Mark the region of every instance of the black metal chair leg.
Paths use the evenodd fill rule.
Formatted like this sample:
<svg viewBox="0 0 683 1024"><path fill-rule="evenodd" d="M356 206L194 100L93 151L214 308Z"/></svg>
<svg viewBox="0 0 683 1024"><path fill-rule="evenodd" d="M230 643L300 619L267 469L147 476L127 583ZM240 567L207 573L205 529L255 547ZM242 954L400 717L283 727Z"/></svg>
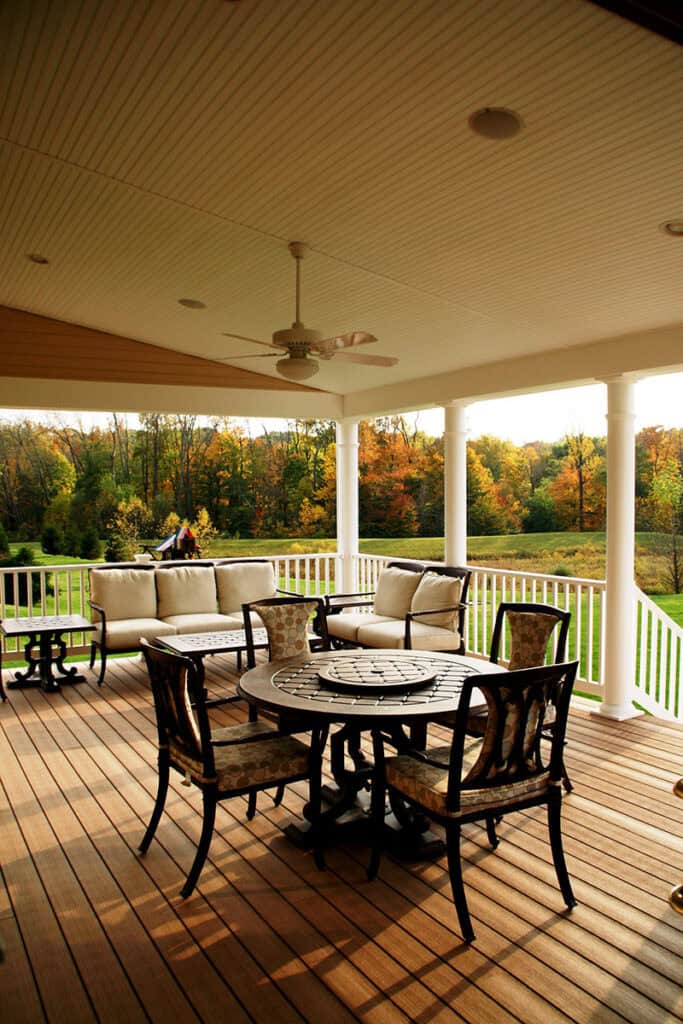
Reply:
<svg viewBox="0 0 683 1024"><path fill-rule="evenodd" d="M257 802L257 795L256 791L250 791L248 795L247 820L251 820L255 817Z"/></svg>
<svg viewBox="0 0 683 1024"><path fill-rule="evenodd" d="M492 849L496 849L499 844L499 839L496 832L496 820L492 817L486 817L486 826L487 836Z"/></svg>
<svg viewBox="0 0 683 1024"><path fill-rule="evenodd" d="M181 898L186 899L194 889L206 859L213 833L216 808L216 798L213 792L203 791L203 820L201 834L196 853L195 858L185 883L181 890Z"/></svg>
<svg viewBox="0 0 683 1024"><path fill-rule="evenodd" d="M286 785L282 784L277 787L276 793L273 800L275 806L279 806L281 804L284 794Z"/></svg>
<svg viewBox="0 0 683 1024"><path fill-rule="evenodd" d="M97 682L98 686L101 686L104 678L106 668L107 656L106 647L100 647L100 655L101 659L100 670Z"/></svg>
<svg viewBox="0 0 683 1024"><path fill-rule="evenodd" d="M97 649L95 644L91 642L90 649L90 653L89 668L92 669L94 665L96 656L96 651Z"/></svg>
<svg viewBox="0 0 683 1024"><path fill-rule="evenodd" d="M371 854L367 869L367 878L372 881L378 874L382 853L386 806L386 782L383 741L380 732L372 730L374 766L372 781L371 802L371 815L372 843Z"/></svg>
<svg viewBox="0 0 683 1024"><path fill-rule="evenodd" d="M144 836L138 848L140 852L144 854L147 850L153 838L160 820L164 808L168 790L169 780L169 768L168 759L160 756L158 768L158 785L156 801L151 818Z"/></svg>
<svg viewBox="0 0 683 1024"><path fill-rule="evenodd" d="M550 840L553 859L558 881L565 903L570 910L577 905L573 892L566 865L563 848L561 829L561 798L558 791L558 798L548 803L548 823Z"/></svg>
<svg viewBox="0 0 683 1024"><path fill-rule="evenodd" d="M572 783L569 777L563 759L562 766L562 783L564 788L567 793L571 793L574 788Z"/></svg>
<svg viewBox="0 0 683 1024"><path fill-rule="evenodd" d="M454 901L464 942L471 943L475 938L467 904L463 881L460 848L460 842L461 828L459 822L448 822L446 826L447 860L450 879Z"/></svg>
<svg viewBox="0 0 683 1024"><path fill-rule="evenodd" d="M313 852L316 865L321 871L326 868L324 856L325 830L322 815L322 757L327 738L327 727L321 730L313 729L311 735L309 786L309 800L308 804L311 827L311 837L313 841Z"/></svg>

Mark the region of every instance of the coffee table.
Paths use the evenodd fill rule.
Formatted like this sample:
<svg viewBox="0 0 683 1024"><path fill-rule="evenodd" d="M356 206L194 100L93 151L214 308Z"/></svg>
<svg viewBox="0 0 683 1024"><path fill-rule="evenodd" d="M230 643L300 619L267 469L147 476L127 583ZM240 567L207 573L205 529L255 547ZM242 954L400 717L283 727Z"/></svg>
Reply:
<svg viewBox="0 0 683 1024"><path fill-rule="evenodd" d="M190 658L196 666L199 682L203 685L204 677L203 659L207 654L236 653L238 670L241 666L241 653L247 650L246 636L244 629L217 631L157 637L156 642L174 653ZM264 649L268 647L267 631L263 628L253 628L254 649Z"/></svg>
<svg viewBox="0 0 683 1024"><path fill-rule="evenodd" d="M28 666L25 672L15 671L13 681L7 683L8 689L39 685L47 692L58 691L62 682L76 683L85 679L74 666L66 668L64 662L67 652L64 634L93 631L95 627L89 620L80 615L49 616L6 618L0 622L0 632L9 637L29 636L24 648L24 656ZM7 697L3 691L0 673L0 694L3 700Z"/></svg>

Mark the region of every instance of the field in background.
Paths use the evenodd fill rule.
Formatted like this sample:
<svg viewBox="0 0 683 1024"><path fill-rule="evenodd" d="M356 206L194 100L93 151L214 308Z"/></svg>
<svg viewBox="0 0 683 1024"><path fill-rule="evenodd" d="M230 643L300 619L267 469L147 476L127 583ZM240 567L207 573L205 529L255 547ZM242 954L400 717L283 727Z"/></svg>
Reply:
<svg viewBox="0 0 683 1024"><path fill-rule="evenodd" d="M468 561L472 564L591 579L605 579L605 533L566 532L475 537L468 537ZM679 624L683 626L683 595L653 593L654 581L665 576L666 557L662 554L668 539L665 535L639 532L636 536L636 575L638 584ZM337 549L335 539L234 539L216 538L207 554L212 557L244 557L333 552ZM444 554L444 538L374 538L360 540L360 549L363 553L433 561L443 560ZM50 556L43 553L38 542L23 545L11 544L13 553L21 546L31 547L38 565L78 564L84 561L70 556Z"/></svg>

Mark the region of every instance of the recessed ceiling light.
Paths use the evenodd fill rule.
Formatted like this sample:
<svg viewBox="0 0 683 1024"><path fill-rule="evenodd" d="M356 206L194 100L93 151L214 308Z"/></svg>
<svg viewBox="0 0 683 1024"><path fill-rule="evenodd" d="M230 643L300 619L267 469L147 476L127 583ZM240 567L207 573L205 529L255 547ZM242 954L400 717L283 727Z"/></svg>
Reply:
<svg viewBox="0 0 683 1024"><path fill-rule="evenodd" d="M206 309L206 304L199 300L190 298L181 298L177 301L183 306L190 309Z"/></svg>
<svg viewBox="0 0 683 1024"><path fill-rule="evenodd" d="M468 119L469 128L475 133L489 139L498 140L510 138L518 134L523 126L522 118L510 109L498 107L487 107L474 112Z"/></svg>
<svg viewBox="0 0 683 1024"><path fill-rule="evenodd" d="M40 254L28 254L27 258L32 262L41 265L47 265L49 262L48 258Z"/></svg>
<svg viewBox="0 0 683 1024"><path fill-rule="evenodd" d="M669 235L675 237L683 237L683 221L669 221L660 225L660 230Z"/></svg>

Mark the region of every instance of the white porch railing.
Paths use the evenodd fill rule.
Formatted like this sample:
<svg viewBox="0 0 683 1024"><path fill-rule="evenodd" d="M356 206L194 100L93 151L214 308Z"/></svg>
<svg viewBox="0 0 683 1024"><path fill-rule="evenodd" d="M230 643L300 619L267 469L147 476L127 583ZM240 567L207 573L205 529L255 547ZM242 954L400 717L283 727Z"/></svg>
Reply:
<svg viewBox="0 0 683 1024"><path fill-rule="evenodd" d="M578 691L598 697L603 695L603 633L605 598L604 581L472 566L465 640L468 653L487 657L498 604L502 600L547 602L572 611L567 657L579 660ZM636 675L633 699L646 710L660 717L683 721L683 631L641 591L636 590L638 634ZM79 614L88 615L88 564L75 565L0 569L0 618L18 615ZM341 576L335 553L272 556L270 560L281 588L307 595L320 595L335 590L335 580ZM357 555L356 574L359 591L374 591L381 569L391 560L390 556ZM21 640L2 638L5 653L20 659L22 650ZM86 653L89 641L86 634L73 636L70 654ZM502 657L506 656L504 636Z"/></svg>

